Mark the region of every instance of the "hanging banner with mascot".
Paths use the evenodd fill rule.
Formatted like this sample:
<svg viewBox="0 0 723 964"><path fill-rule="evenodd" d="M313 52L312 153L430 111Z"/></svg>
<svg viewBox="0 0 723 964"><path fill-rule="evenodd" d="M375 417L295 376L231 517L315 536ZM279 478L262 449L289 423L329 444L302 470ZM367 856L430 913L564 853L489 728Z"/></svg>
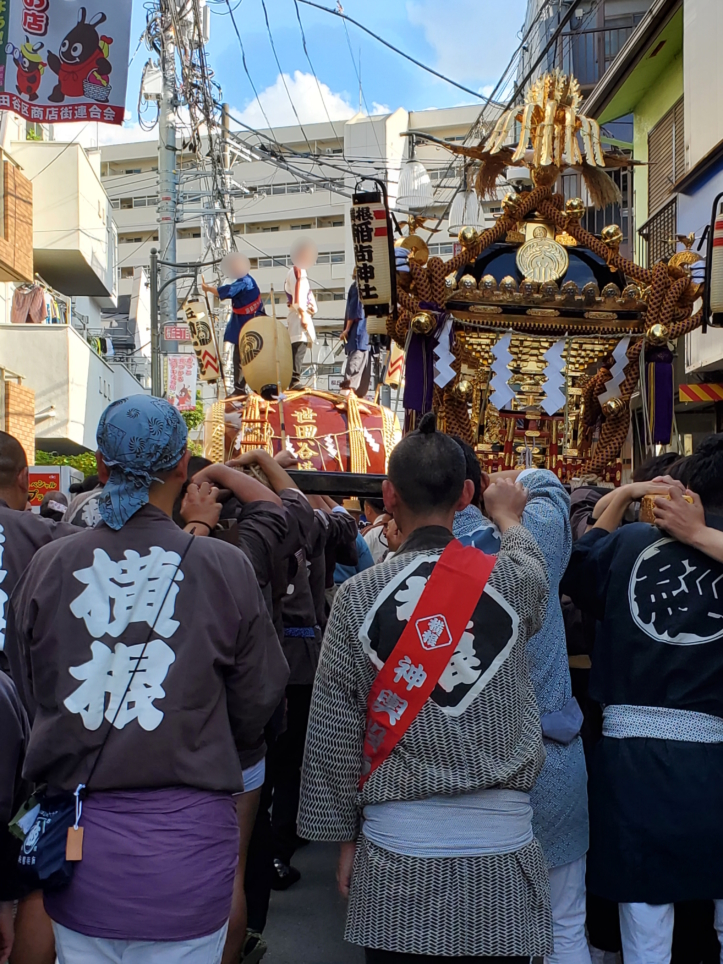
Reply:
<svg viewBox="0 0 723 964"><path fill-rule="evenodd" d="M124 117L128 67L132 0L0 0L0 110L10 110L30 121L39 123L96 122L122 125Z"/></svg>

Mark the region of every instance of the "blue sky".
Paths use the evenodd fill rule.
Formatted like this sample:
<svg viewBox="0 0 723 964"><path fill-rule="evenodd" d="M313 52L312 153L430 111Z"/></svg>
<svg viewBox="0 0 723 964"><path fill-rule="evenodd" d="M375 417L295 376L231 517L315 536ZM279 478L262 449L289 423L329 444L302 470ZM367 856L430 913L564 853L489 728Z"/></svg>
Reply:
<svg viewBox="0 0 723 964"><path fill-rule="evenodd" d="M359 104L359 88L354 64L361 52L361 73L365 100L371 112L403 106L410 110L474 102L471 96L415 67L350 24L351 53L342 20L301 4L300 8L310 56L322 85L323 104L305 55L293 0L265 0L280 63L302 122L326 119L325 106L334 119L350 115ZM475 91L487 91L494 85L516 47L527 0L342 0L345 12L408 53ZM264 19L262 0L231 0L246 52L248 68L273 125L293 124L293 113L272 52ZM239 47L224 0L210 0L212 15L209 61L230 105L253 127L264 123L242 64ZM106 128L100 131L101 142L138 138L137 105L141 69L149 54L143 46L131 66L127 102L130 117L123 132ZM133 0L132 53L146 23L142 0ZM335 6L337 0L319 0L325 7Z"/></svg>

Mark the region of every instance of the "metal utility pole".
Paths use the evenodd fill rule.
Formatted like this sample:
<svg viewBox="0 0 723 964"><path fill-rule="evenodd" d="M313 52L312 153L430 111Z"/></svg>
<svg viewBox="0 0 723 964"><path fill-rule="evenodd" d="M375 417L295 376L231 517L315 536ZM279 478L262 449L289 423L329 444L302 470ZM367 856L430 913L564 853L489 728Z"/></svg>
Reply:
<svg viewBox="0 0 723 964"><path fill-rule="evenodd" d="M176 86L175 39L170 7L177 0L161 0L161 55L162 89L160 106L158 151L159 193L158 213L160 260L161 264L159 310L158 331L155 338L156 352L152 360L153 382L153 395L163 395L161 347L161 334L164 325L176 323L178 311L177 291L174 279L175 269L166 265L177 262L176 241L176 231L178 196L178 187L176 133L178 99Z"/></svg>

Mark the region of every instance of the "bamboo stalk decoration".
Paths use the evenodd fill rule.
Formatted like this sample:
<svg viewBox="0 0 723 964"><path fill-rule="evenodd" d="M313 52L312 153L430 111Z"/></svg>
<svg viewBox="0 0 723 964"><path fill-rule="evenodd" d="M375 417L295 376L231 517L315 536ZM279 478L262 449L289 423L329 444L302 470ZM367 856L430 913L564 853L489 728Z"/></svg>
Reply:
<svg viewBox="0 0 723 964"><path fill-rule="evenodd" d="M270 286L271 307L273 326L273 340L276 370L277 392L279 414L282 445L285 450L287 438L286 432L284 410L284 398L281 386L280 363L279 355L277 319L275 301L275 293L273 285Z"/></svg>
<svg viewBox="0 0 723 964"><path fill-rule="evenodd" d="M220 377L219 381L223 391L223 397L227 399L228 395L226 387L222 354L219 346L213 318L207 293L203 292L208 314L209 325L212 335L215 349L218 357ZM217 384L217 398L220 397L221 388Z"/></svg>

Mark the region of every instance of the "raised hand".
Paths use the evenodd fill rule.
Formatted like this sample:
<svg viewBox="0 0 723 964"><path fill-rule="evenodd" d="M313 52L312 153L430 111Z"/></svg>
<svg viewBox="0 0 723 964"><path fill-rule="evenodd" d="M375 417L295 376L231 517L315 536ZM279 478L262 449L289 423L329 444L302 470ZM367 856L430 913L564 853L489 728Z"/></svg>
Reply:
<svg viewBox="0 0 723 964"><path fill-rule="evenodd" d="M522 484L508 478L504 478L494 481L484 492L484 503L488 514L502 532L511 527L520 524L527 501L528 493Z"/></svg>

